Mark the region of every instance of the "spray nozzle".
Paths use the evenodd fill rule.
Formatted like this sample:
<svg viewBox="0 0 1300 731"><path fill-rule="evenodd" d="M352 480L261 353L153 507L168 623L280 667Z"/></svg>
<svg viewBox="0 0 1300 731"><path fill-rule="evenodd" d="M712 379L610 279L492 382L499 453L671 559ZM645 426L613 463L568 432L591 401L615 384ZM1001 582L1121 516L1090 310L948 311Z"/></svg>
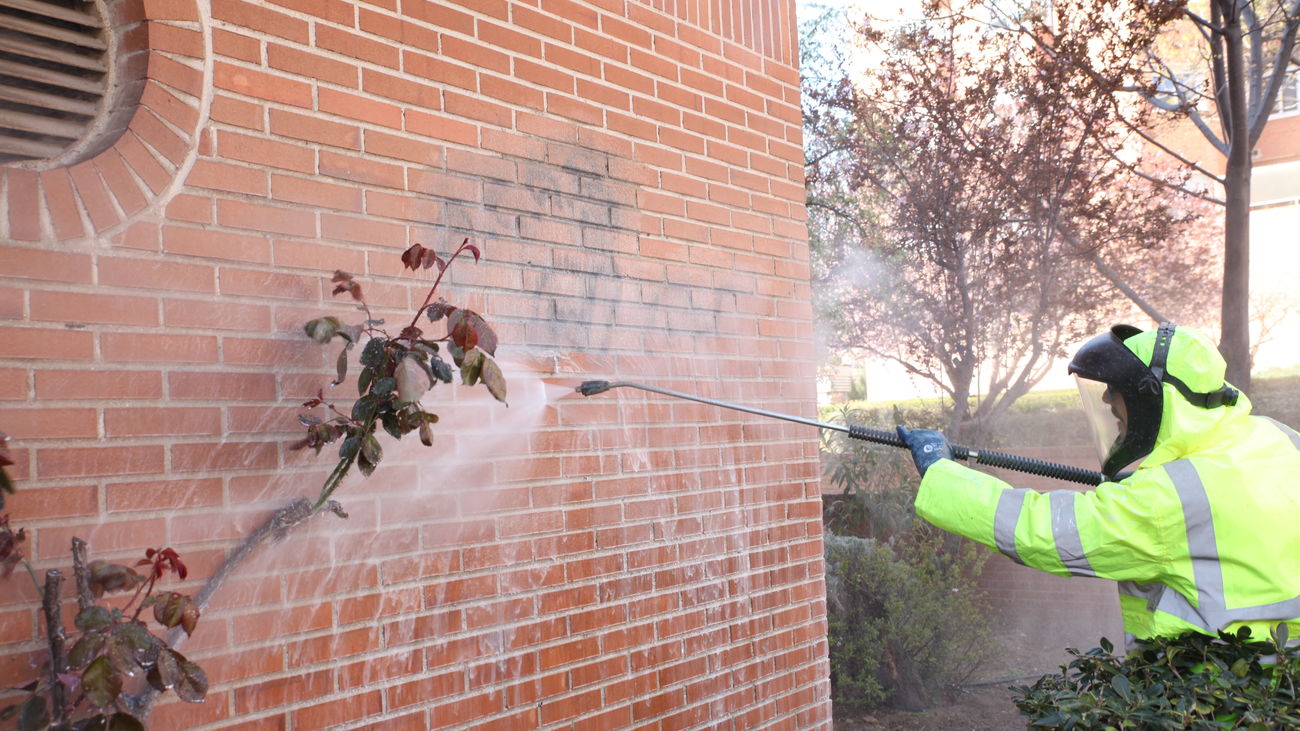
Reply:
<svg viewBox="0 0 1300 731"><path fill-rule="evenodd" d="M575 391L585 396L590 396L605 392L614 386L611 382L602 380L592 380L583 382L575 388Z"/></svg>

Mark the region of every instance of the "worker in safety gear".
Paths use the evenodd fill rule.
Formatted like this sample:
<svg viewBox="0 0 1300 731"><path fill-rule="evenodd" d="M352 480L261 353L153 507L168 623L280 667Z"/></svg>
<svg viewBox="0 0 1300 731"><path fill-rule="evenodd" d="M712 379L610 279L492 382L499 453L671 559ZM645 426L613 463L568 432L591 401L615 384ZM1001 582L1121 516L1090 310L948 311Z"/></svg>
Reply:
<svg viewBox="0 0 1300 731"><path fill-rule="evenodd" d="M1106 481L1089 491L1014 489L1001 480L955 463L947 441L938 431L898 429L923 477L916 501L917 514L940 528L992 546L1016 562L1059 575L1102 577L1118 581L1123 622L1129 639L1179 635L1191 631L1207 634L1249 626L1255 638L1265 638L1276 624L1286 621L1291 638L1300 634L1300 434L1275 420L1251 415L1250 401L1224 381L1226 363L1212 342L1197 329L1166 324L1151 332L1122 324L1084 344L1070 363L1096 440Z"/></svg>

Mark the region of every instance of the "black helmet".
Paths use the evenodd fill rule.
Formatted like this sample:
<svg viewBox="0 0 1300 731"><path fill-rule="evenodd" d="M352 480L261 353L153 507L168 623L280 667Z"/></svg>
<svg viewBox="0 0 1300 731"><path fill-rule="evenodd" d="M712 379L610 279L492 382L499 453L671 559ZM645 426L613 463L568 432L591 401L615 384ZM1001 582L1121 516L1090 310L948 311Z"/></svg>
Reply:
<svg viewBox="0 0 1300 731"><path fill-rule="evenodd" d="M1237 403L1237 392L1225 384L1213 391L1205 393L1194 392L1180 379L1170 374L1166 369L1170 346L1174 338L1175 325L1163 322L1155 334L1150 365L1123 343L1144 331L1129 325L1119 325L1085 343L1070 362L1067 371L1077 377L1086 412L1096 438L1104 474L1111 480L1124 467L1149 454L1154 448L1160 429L1163 411L1163 383L1171 383L1189 403L1202 408L1213 408ZM1108 402L1116 394L1122 397L1125 411L1122 432L1108 423L1106 414L1094 406L1103 400L1100 390L1084 382L1106 385L1104 399Z"/></svg>

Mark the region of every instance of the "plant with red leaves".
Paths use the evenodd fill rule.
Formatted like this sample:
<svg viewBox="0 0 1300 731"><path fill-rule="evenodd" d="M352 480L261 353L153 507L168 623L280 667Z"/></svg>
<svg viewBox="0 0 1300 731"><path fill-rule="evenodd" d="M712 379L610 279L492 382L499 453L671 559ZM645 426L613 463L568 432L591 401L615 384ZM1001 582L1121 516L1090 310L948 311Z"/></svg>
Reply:
<svg viewBox="0 0 1300 731"><path fill-rule="evenodd" d="M187 579L188 571L178 554L171 547L160 549L147 549L145 558L138 561L136 566L152 565L150 581L155 581L163 576L169 570L176 574L180 580Z"/></svg>
<svg viewBox="0 0 1300 731"><path fill-rule="evenodd" d="M384 456L375 432L380 427L397 440L416 430L423 445L432 446L432 425L438 421L438 416L421 408L420 398L438 382L451 383L454 372L441 354L449 354L465 385L483 384L497 400L506 403L506 380L494 357L499 339L481 315L471 310L452 306L442 299L433 300L445 274L458 257L468 252L478 262L482 252L465 239L449 257L445 258L417 243L400 256L405 268L414 271L437 269L436 279L410 322L395 337L382 329L383 321L373 317L361 286L348 272L335 271L333 295L348 294L366 314L364 322L346 326L336 316L321 317L305 323L305 332L322 345L338 337L344 344L336 362L337 377L330 385L337 386L347 378L350 352L365 339L359 358L358 397L347 412L326 400L323 388L302 406L308 409L325 408L325 417L306 412L298 417L308 432L295 448L311 447L318 453L326 445L341 439L338 463L325 482L311 511L318 511L325 505L354 463L369 477ZM432 323L447 321L444 335L428 337L420 326L422 316Z"/></svg>
<svg viewBox="0 0 1300 731"><path fill-rule="evenodd" d="M73 623L81 635L67 637L59 605L63 576L59 570L48 570L42 592L49 656L35 680L19 688L30 693L24 701L0 710L0 720L16 719L18 731L53 729L110 729L128 731L145 728L137 714L140 699L152 691L173 691L186 702L203 702L209 684L203 670L172 647L171 642L154 634L140 617L144 610L152 607L154 620L163 628L183 630L188 636L194 632L201 612L190 596L173 591L155 592L155 584L169 572L183 581L189 573L177 552L170 548L150 549L134 566L149 566L148 575L141 575L132 567L101 560L85 562L85 543L74 537L72 544L79 608ZM124 604L95 602L107 595L134 589L134 595Z"/></svg>
<svg viewBox="0 0 1300 731"><path fill-rule="evenodd" d="M0 431L0 510L4 509L5 499L5 493L14 493L14 488L11 479L3 468L14 465L14 460L8 446L9 437L4 433Z"/></svg>
<svg viewBox="0 0 1300 731"><path fill-rule="evenodd" d="M12 573L17 564L24 560L21 545L26 539L25 530L21 528L15 531L10 528L8 515L0 515L0 577L7 577Z"/></svg>
<svg viewBox="0 0 1300 731"><path fill-rule="evenodd" d="M7 577L23 559L21 545L26 539L25 531L21 528L15 532L10 528L8 514L0 514L0 577ZM5 494L14 492L13 483L4 468L13 465L14 461L8 445L9 437L0 431L0 511L5 507Z"/></svg>

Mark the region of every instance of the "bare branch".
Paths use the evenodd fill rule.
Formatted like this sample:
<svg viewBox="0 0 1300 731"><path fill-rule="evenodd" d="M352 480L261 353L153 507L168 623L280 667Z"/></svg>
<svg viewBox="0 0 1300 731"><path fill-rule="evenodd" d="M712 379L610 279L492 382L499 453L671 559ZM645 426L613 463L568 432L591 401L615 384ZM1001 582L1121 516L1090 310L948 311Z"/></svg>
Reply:
<svg viewBox="0 0 1300 731"><path fill-rule="evenodd" d="M1169 147L1154 137L1145 130L1125 119L1124 123L1127 129L1141 137L1147 142L1172 157L1180 163L1217 182L1222 183L1222 178L1212 172ZM1227 146L1215 137L1208 137L1209 141L1224 154L1227 155Z"/></svg>
<svg viewBox="0 0 1300 731"><path fill-rule="evenodd" d="M1243 2L1241 6L1241 11L1246 27L1246 37L1253 40L1249 45L1249 69L1246 75L1249 82L1249 92L1247 98L1247 120L1253 120L1257 115L1259 106L1264 106L1261 96L1264 69L1263 48L1264 40L1258 16L1255 11L1254 2Z"/></svg>
<svg viewBox="0 0 1300 731"><path fill-rule="evenodd" d="M1211 63L1211 81L1216 108L1222 131L1220 138L1226 143L1231 140L1231 127L1232 107L1229 97L1229 87L1224 45L1227 33L1226 29L1209 43ZM1211 0L1212 16L1216 22L1221 19L1221 5L1215 0Z"/></svg>
<svg viewBox="0 0 1300 731"><path fill-rule="evenodd" d="M1146 52L1146 61L1152 68L1152 73L1157 76L1170 82L1174 87L1180 99L1186 103L1186 98L1182 91L1192 91L1199 97L1203 99L1213 99L1208 95L1181 81L1175 71L1165 60L1155 53ZM1141 91L1140 87L1130 87L1125 90Z"/></svg>
<svg viewBox="0 0 1300 731"><path fill-rule="evenodd" d="M1109 280L1156 322L1165 322L1169 319L1165 317L1126 283L1119 274L1106 264L1094 250L1089 257L1095 269Z"/></svg>
<svg viewBox="0 0 1300 731"><path fill-rule="evenodd" d="M1181 105L1176 105L1160 100L1158 96L1145 94L1145 87L1133 86L1121 87L1122 91L1139 94L1150 103L1165 111L1172 112L1179 112L1185 109L1195 110L1195 102L1203 100L1212 102L1214 98L1197 88L1180 80L1172 69L1163 60L1149 54L1148 61L1152 68L1152 75L1169 82ZM1196 99L1189 99L1189 94ZM1160 65L1160 69L1153 68Z"/></svg>
<svg viewBox="0 0 1300 731"><path fill-rule="evenodd" d="M1175 104L1161 99L1155 95L1143 95L1144 99L1153 106L1160 110L1172 113L1180 113L1186 106L1185 100L1180 96L1180 100L1181 104ZM1136 88L1130 88L1124 90L1129 91L1139 92L1140 90Z"/></svg>
<svg viewBox="0 0 1300 731"><path fill-rule="evenodd" d="M67 657L65 652L66 632L60 609L60 590L64 578L61 571L54 569L46 571L42 605L46 628L47 644L50 652L49 667L52 714L56 723L61 724L67 720L66 687L60 675L66 670Z"/></svg>
<svg viewBox="0 0 1300 731"><path fill-rule="evenodd" d="M1279 91L1287 77L1288 59L1295 52L1297 33L1300 28L1300 14L1288 18L1278 51L1271 65L1272 69L1268 87L1258 105L1249 118L1249 142L1252 149L1261 135ZM1296 0L1296 4L1300 6L1300 0Z"/></svg>
<svg viewBox="0 0 1300 731"><path fill-rule="evenodd" d="M1123 114L1117 114L1118 118L1132 131L1154 146L1172 157L1180 163L1216 181L1221 181L1218 176L1154 138L1138 125L1134 124ZM1226 156L1228 148L1225 138L1221 138L1212 131L1195 109L1190 109L1188 116L1211 144ZM1036 33L1031 33L1021 25L1023 33L1033 40L1036 46L1053 57L1058 57L1049 46ZM1162 103L1152 95L1142 94L1143 98L1158 108L1171 112L1179 110ZM1217 93L1214 97L1217 106L1221 106L1225 102ZM1180 85L1172 71L1165 76ZM1085 68L1085 73L1100 81L1092 71ZM1156 60L1153 54L1148 58L1163 65L1163 61ZM1222 78L1222 73L1215 72L1213 78Z"/></svg>
<svg viewBox="0 0 1300 731"><path fill-rule="evenodd" d="M837 206L817 200L809 200L806 205L809 208L818 208L829 212L853 226L858 232L859 236L867 238L869 233L858 216Z"/></svg>
<svg viewBox="0 0 1300 731"><path fill-rule="evenodd" d="M1183 13L1199 27L1209 32L1219 35L1225 34L1226 30L1222 27L1210 22L1189 9L1184 8Z"/></svg>
<svg viewBox="0 0 1300 731"><path fill-rule="evenodd" d="M87 545L84 540L74 536L71 540L71 552L73 560L74 575L77 591L78 607L82 612L94 604L93 599L87 560Z"/></svg>
<svg viewBox="0 0 1300 731"><path fill-rule="evenodd" d="M1172 113L1183 113L1197 128L1211 145L1215 147L1221 154L1227 155L1228 146L1209 126L1194 105L1189 103L1181 92L1177 92L1182 105L1175 105L1164 101L1153 95L1142 95L1145 100L1153 106L1160 110ZM1195 165L1190 160L1155 142L1163 151L1175 157L1184 164ZM1217 102L1214 98L1201 92L1197 91L1197 95L1204 99L1208 99ZM1130 128L1137 132L1141 131L1140 127L1131 124ZM1176 82L1180 88L1191 88ZM1208 174L1203 170L1197 170L1203 174Z"/></svg>
<svg viewBox="0 0 1300 731"><path fill-rule="evenodd" d="M341 517L347 517L339 503L333 500L325 501L319 511L313 511L312 500L305 498L300 498L275 511L265 522L255 529L227 556L225 560L193 598L193 603L201 610L206 609L214 594L237 569L264 543L281 541L292 531L316 515L328 512ZM146 692L134 703L134 711L142 720L146 718L159 694L156 688L146 686ZM178 648L189 635L182 632L183 628L179 626L173 628L165 638L165 643L172 648Z"/></svg>
<svg viewBox="0 0 1300 731"><path fill-rule="evenodd" d="M1170 183L1156 176L1151 175L1134 166L1130 171L1148 181L1162 186L1173 191L1210 203L1221 206L1226 206L1226 201L1192 189ZM1216 182L1223 182L1219 179L1215 178Z"/></svg>
<svg viewBox="0 0 1300 731"><path fill-rule="evenodd" d="M804 164L806 168L814 166L826 158L833 154L846 151L846 148L840 147L831 147L825 151L810 160L806 160Z"/></svg>
<svg viewBox="0 0 1300 731"><path fill-rule="evenodd" d="M1207 140L1217 149L1226 156L1228 148L1227 142L1215 134L1198 110L1193 109L1188 112L1188 117Z"/></svg>

